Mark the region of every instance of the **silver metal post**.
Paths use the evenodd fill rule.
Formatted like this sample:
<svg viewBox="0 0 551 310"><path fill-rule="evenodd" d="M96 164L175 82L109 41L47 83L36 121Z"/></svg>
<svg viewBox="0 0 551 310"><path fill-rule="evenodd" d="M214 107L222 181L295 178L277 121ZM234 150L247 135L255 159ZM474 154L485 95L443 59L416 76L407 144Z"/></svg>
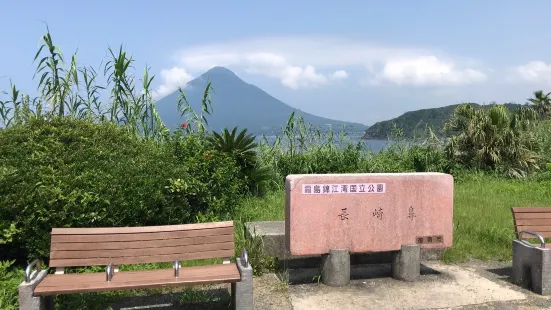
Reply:
<svg viewBox="0 0 551 310"><path fill-rule="evenodd" d="M174 277L177 278L179 277L179 271L180 265L179 260L176 260L173 265L174 271Z"/></svg>
<svg viewBox="0 0 551 310"><path fill-rule="evenodd" d="M113 266L111 262L107 267L106 272L106 280L107 282L111 282L113 275Z"/></svg>
<svg viewBox="0 0 551 310"><path fill-rule="evenodd" d="M243 267L247 268L249 264L248 261L248 254L246 249L244 247L241 254L241 258L243 266Z"/></svg>

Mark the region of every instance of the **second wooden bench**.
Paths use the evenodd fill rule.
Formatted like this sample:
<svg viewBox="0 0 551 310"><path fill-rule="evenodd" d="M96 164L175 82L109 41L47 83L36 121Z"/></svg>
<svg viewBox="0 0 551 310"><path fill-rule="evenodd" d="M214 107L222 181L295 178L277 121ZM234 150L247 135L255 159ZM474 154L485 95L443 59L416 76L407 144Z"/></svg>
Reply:
<svg viewBox="0 0 551 310"><path fill-rule="evenodd" d="M551 243L546 243L545 239L551 237L551 207L513 207L512 212L517 239L513 241L513 266L512 279L513 283L521 286L530 288L535 292L542 295L551 295ZM534 244L528 241L536 239L538 244Z"/></svg>

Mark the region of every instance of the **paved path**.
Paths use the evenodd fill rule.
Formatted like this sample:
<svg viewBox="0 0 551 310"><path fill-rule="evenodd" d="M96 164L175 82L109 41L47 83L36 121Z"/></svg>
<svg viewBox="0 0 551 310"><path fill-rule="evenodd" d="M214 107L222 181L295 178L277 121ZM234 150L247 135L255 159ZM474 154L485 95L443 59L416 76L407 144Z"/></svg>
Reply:
<svg viewBox="0 0 551 310"><path fill-rule="evenodd" d="M510 263L496 263L484 264L477 261L458 265L449 265L434 261L423 263L422 278L418 282L408 283L390 279L390 264L353 267L352 273L357 279L352 281L348 287L335 288L316 283L294 284L284 287L274 274L255 279L255 309L304 309L308 310L339 309L420 309L501 309L506 310L551 309L551 298L534 294L509 283L510 271ZM292 283L302 278L310 283L316 275L314 270L298 270L290 274Z"/></svg>

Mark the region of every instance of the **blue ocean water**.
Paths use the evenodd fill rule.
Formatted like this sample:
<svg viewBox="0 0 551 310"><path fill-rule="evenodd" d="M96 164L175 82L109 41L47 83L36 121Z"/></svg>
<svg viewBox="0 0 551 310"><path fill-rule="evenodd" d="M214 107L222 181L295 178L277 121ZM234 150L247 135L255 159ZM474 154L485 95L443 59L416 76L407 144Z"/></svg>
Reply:
<svg viewBox="0 0 551 310"><path fill-rule="evenodd" d="M348 145L349 142L355 145L359 142L367 149L369 149L376 154L384 148L393 144L395 142L388 140L362 140L360 135L348 135L343 138L342 145L344 146ZM272 144L276 141L277 136L257 136L256 140L258 143L262 142ZM340 139L336 136L334 141L334 145L339 146L341 143Z"/></svg>

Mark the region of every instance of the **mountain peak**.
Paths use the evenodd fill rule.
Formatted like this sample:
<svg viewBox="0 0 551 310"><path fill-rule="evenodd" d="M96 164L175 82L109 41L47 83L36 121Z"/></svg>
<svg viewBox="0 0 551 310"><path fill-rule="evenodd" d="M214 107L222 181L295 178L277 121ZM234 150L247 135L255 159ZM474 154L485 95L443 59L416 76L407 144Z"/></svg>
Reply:
<svg viewBox="0 0 551 310"><path fill-rule="evenodd" d="M205 88L208 82L212 83L213 90L212 97L214 112L208 116L208 129L217 131L227 128L247 128L249 133L258 134L272 134L279 131L286 125L290 115L295 112L304 117L304 121L315 126L324 126L331 123L334 128L346 123L350 127L354 127L359 132L363 132L366 128L362 125L324 118L301 112L275 98L259 88L244 81L229 69L217 65L187 84L191 86L185 90L187 100L194 111L201 111ZM163 121L168 128L176 128L182 123L183 119L178 109L179 92L175 92L158 101L158 112Z"/></svg>
<svg viewBox="0 0 551 310"><path fill-rule="evenodd" d="M207 71L200 76L205 77L233 77L237 77L237 76L234 72L227 68L220 66L215 66Z"/></svg>

